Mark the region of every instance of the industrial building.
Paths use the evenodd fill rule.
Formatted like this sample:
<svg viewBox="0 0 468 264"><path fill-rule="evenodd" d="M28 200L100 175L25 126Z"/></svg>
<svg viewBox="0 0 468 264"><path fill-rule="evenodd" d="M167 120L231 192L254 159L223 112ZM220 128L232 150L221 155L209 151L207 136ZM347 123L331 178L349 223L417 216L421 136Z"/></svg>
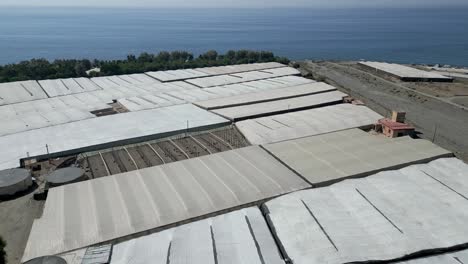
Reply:
<svg viewBox="0 0 468 264"><path fill-rule="evenodd" d="M373 62L367 61L365 62L359 62L358 65L367 69L377 72L392 76L406 82L419 82L423 81L438 82L452 82L453 78L445 76L441 74L422 70L398 64L389 63L381 62Z"/></svg>

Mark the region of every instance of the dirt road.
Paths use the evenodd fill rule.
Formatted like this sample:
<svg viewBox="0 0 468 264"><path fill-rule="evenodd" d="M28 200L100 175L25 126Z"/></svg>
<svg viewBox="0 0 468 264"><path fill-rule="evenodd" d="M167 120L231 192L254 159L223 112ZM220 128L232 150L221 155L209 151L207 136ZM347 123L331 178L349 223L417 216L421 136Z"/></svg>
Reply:
<svg viewBox="0 0 468 264"><path fill-rule="evenodd" d="M0 234L6 242L7 264L17 264L21 263L21 259L32 225L34 219L41 216L44 204L44 201L37 201L33 199L33 192L19 197L13 200L5 201L0 201Z"/></svg>
<svg viewBox="0 0 468 264"><path fill-rule="evenodd" d="M343 91L364 102L375 111L385 116L389 117L392 110L399 110L407 112L407 121L411 124L415 126L420 133L420 137L433 141L437 144L453 152L460 158L468 162L468 111L453 104L445 102L443 98L438 99L404 87L400 84L358 69L351 64L347 63L319 62L312 62L308 61L301 64L302 70L309 72L315 79L328 82Z"/></svg>

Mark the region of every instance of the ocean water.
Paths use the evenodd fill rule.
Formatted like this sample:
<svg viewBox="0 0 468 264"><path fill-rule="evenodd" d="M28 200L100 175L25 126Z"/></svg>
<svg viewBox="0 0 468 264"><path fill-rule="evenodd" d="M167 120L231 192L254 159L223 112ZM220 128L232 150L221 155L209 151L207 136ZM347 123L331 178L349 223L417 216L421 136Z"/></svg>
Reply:
<svg viewBox="0 0 468 264"><path fill-rule="evenodd" d="M78 8L12 8L0 7L0 64L11 63L33 58L82 58L115 59L124 58L128 54L138 54L143 51L155 53L164 50L187 50L196 54L212 49L222 52L231 49L271 50L276 54L294 59L382 60L406 63L437 63L468 66L468 8L398 9L134 9Z"/></svg>

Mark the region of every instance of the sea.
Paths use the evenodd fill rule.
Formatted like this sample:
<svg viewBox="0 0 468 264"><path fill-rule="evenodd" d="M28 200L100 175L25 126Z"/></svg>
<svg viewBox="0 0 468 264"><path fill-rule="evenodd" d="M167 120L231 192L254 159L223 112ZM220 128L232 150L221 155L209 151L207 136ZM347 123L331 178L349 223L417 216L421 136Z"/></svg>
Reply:
<svg viewBox="0 0 468 264"><path fill-rule="evenodd" d="M208 50L216 50L220 53L233 49L267 50L294 60L310 59L319 60L375 60L405 63L446 64L458 66L468 66L468 7L432 8L317 8L219 9L202 8L186 9L164 8L64 8L0 7L0 65L36 58L57 59L64 58L121 59L130 54L145 52L156 53L162 51L182 50L189 51L197 55Z"/></svg>

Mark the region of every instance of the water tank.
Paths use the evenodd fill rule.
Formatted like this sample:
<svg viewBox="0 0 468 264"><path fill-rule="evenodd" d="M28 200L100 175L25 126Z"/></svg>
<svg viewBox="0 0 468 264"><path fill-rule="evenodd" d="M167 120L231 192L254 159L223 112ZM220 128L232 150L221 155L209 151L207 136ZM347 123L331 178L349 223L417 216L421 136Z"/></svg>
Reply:
<svg viewBox="0 0 468 264"><path fill-rule="evenodd" d="M47 183L52 187L81 181L86 179L84 172L82 169L75 167L67 167L69 168L64 168L56 170L47 175L46 178Z"/></svg>
<svg viewBox="0 0 468 264"><path fill-rule="evenodd" d="M67 263L63 258L56 256L42 256L44 257L39 257L28 261L23 264L67 264Z"/></svg>
<svg viewBox="0 0 468 264"><path fill-rule="evenodd" d="M0 171L0 196L13 195L17 193L28 189L32 184L32 178L30 172L26 169L22 169L17 168L13 169L9 169Z"/></svg>

